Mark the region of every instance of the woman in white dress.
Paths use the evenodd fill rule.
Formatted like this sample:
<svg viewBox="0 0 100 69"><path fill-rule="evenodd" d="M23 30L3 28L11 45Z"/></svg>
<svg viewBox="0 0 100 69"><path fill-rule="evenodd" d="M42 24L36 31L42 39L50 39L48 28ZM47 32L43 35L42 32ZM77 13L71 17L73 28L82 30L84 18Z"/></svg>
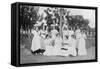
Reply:
<svg viewBox="0 0 100 69"><path fill-rule="evenodd" d="M81 31L81 37L78 44L78 55L87 55L86 46L86 42L85 41L86 37L85 33L82 33Z"/></svg>
<svg viewBox="0 0 100 69"><path fill-rule="evenodd" d="M45 46L45 48L46 48L44 53L43 54L47 56L51 56L52 54L53 47L52 47L51 43L51 39L49 35L46 35L46 38L44 42Z"/></svg>
<svg viewBox="0 0 100 69"><path fill-rule="evenodd" d="M55 40L56 36L56 35L58 32L55 28L54 26L52 31L51 29L51 34L52 40Z"/></svg>
<svg viewBox="0 0 100 69"><path fill-rule="evenodd" d="M41 48L40 39L39 33L36 31L37 29L36 30L32 30L32 33L34 36L32 40L32 43L31 48L32 52L33 52Z"/></svg>
<svg viewBox="0 0 100 69"><path fill-rule="evenodd" d="M45 43L45 38L42 36L40 36L40 39L41 49L45 50L46 49L45 46L44 41Z"/></svg>
<svg viewBox="0 0 100 69"><path fill-rule="evenodd" d="M69 46L67 52L68 57L69 55L74 56L78 55L77 54L76 49L76 40L74 35L71 35L71 37L70 35L68 40Z"/></svg>
<svg viewBox="0 0 100 69"><path fill-rule="evenodd" d="M76 47L78 51L78 47L79 39L81 36L81 31L78 27L75 31L76 40L77 42L77 46Z"/></svg>
<svg viewBox="0 0 100 69"><path fill-rule="evenodd" d="M55 40L55 45L53 47L53 52L52 50L53 54L52 55L56 56L57 55L61 55L61 50L62 44L62 40L59 33L58 35L57 33Z"/></svg>
<svg viewBox="0 0 100 69"><path fill-rule="evenodd" d="M71 56L69 55L76 56L77 55L76 48L76 40L74 36L74 33L70 32L69 35L68 39L66 39L63 43L64 45L62 50L62 54L60 55L65 56Z"/></svg>
<svg viewBox="0 0 100 69"><path fill-rule="evenodd" d="M78 32L76 32L77 45L78 53L78 55L87 55L86 46L85 37L86 39L85 35L84 37L82 32L78 30Z"/></svg>
<svg viewBox="0 0 100 69"><path fill-rule="evenodd" d="M63 40L66 40L64 41L65 43L67 39L68 41L69 36L70 36L75 33L74 32L70 27L69 29L66 25L64 30L63 28Z"/></svg>
<svg viewBox="0 0 100 69"><path fill-rule="evenodd" d="M46 34L45 30L41 29L39 32L40 36L41 48L42 49L46 50L45 49L44 40L45 40Z"/></svg>
<svg viewBox="0 0 100 69"><path fill-rule="evenodd" d="M65 23L62 28L63 36L63 40L67 39L64 37L68 36L67 37L69 36L69 32L68 27Z"/></svg>
<svg viewBox="0 0 100 69"><path fill-rule="evenodd" d="M39 32L40 36L44 38L45 38L46 34L46 31L41 29Z"/></svg>

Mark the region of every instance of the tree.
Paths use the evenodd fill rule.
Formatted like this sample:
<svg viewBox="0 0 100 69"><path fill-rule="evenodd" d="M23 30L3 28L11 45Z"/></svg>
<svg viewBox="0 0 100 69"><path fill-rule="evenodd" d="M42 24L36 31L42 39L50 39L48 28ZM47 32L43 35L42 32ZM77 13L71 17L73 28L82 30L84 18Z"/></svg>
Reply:
<svg viewBox="0 0 100 69"><path fill-rule="evenodd" d="M51 28L52 23L53 24L60 25L60 18L57 8L53 7L51 7L46 10L43 11L48 15L45 17L46 22L47 20L47 25L49 29L50 32ZM51 8L51 9L50 10L50 8ZM57 28L58 28L58 27L57 26Z"/></svg>
<svg viewBox="0 0 100 69"><path fill-rule="evenodd" d="M49 28L52 23L53 25L53 21L52 17L53 15L49 13L48 8L46 11L45 9L45 13L48 15L45 17L45 20L47 20L47 26L49 26Z"/></svg>
<svg viewBox="0 0 100 69"><path fill-rule="evenodd" d="M38 19L37 12L37 10L35 10L35 6L31 6L21 5L20 8L20 29L21 27L22 26L24 30L31 29L34 25Z"/></svg>
<svg viewBox="0 0 100 69"><path fill-rule="evenodd" d="M70 16L66 16L68 23L69 26L73 28L77 28L77 27L81 28L85 28L86 30L87 25L88 27L89 21L88 19L84 19L82 15L72 15Z"/></svg>

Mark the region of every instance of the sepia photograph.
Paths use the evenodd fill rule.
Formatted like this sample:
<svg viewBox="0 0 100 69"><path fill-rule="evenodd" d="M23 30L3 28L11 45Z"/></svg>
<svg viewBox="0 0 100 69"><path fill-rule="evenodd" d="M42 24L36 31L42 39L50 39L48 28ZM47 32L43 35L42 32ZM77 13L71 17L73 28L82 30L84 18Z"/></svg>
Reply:
<svg viewBox="0 0 100 69"><path fill-rule="evenodd" d="M96 58L96 46L95 42L96 38L96 19L95 21L96 10L94 9L90 9L74 8L64 7L40 6L24 5L20 5L19 8L19 12L20 34L20 64L37 63L53 62L72 61L90 60L95 60Z"/></svg>

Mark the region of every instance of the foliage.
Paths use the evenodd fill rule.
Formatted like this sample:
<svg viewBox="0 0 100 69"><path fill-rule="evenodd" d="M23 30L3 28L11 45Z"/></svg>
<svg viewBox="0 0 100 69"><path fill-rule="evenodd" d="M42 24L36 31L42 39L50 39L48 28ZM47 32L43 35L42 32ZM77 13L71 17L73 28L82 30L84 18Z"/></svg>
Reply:
<svg viewBox="0 0 100 69"><path fill-rule="evenodd" d="M86 29L89 23L89 20L88 19L84 19L82 15L74 15L70 16L66 16L68 24L70 27L75 28L79 27L80 28L85 28Z"/></svg>
<svg viewBox="0 0 100 69"><path fill-rule="evenodd" d="M38 15L37 11L38 13L38 8L34 6L30 6L22 5L20 7L20 28L22 26L24 30L31 29L32 29L32 26L33 28L35 23L36 25L37 19L38 21L40 17L41 18L40 21L43 21L41 20L45 19L47 24L48 28L50 28L51 24L55 24L53 23L58 24L59 27L60 23L60 13L59 12L54 10L52 14L48 13L51 11L53 11L49 9L49 8L43 11L48 15L44 18L43 17L42 19L42 15ZM64 15L67 20L66 24L67 22L68 24L68 26L74 28L78 28L76 27L83 28L87 28L88 24L89 24L89 20L88 19L84 19L82 15L69 15L70 13L71 12L63 9L64 11ZM54 18L51 17L55 16L54 17ZM67 16L66 14L67 12Z"/></svg>
<svg viewBox="0 0 100 69"><path fill-rule="evenodd" d="M31 6L33 7L29 6L23 5L25 6L20 6L20 26L22 26L24 30L29 29L31 29L36 22L38 18L37 13L37 11L33 8L35 7Z"/></svg>

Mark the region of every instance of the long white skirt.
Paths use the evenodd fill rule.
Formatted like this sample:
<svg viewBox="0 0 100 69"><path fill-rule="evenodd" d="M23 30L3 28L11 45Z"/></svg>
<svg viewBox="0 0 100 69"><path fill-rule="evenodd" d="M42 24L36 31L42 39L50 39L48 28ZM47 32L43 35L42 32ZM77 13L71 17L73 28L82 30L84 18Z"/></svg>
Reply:
<svg viewBox="0 0 100 69"><path fill-rule="evenodd" d="M68 45L65 45L62 48L64 48L64 49L61 49L60 54L61 56L68 56L68 53L67 53L68 50L67 50L69 46ZM66 49L66 50L63 50Z"/></svg>
<svg viewBox="0 0 100 69"><path fill-rule="evenodd" d="M64 45L66 46L62 48L65 48L67 50L61 50L61 54L59 55L64 56L70 56L68 55L76 56L77 55L76 48L74 47L69 47L68 45Z"/></svg>
<svg viewBox="0 0 100 69"><path fill-rule="evenodd" d="M44 50L46 49L45 46L44 40L45 42L44 38L40 38L41 49L45 49Z"/></svg>
<svg viewBox="0 0 100 69"><path fill-rule="evenodd" d="M33 37L31 48L31 49L34 53L34 51L40 49L41 47L40 41L40 37Z"/></svg>
<svg viewBox="0 0 100 69"><path fill-rule="evenodd" d="M54 56L62 54L61 53L61 48L58 44L57 46L55 45L52 50L52 55Z"/></svg>
<svg viewBox="0 0 100 69"><path fill-rule="evenodd" d="M47 56L52 56L53 54L53 50L52 52L53 48L53 47L48 45L47 47L46 45L46 49L44 53L43 54Z"/></svg>
<svg viewBox="0 0 100 69"><path fill-rule="evenodd" d="M78 40L78 55L87 55L86 46L85 39L81 38Z"/></svg>

